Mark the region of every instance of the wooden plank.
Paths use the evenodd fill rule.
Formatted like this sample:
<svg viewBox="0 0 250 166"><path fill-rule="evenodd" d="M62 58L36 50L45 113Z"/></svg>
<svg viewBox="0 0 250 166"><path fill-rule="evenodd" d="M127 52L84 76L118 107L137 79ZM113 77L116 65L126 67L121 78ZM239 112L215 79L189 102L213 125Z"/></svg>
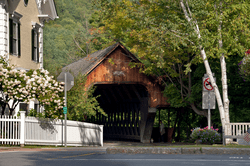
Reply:
<svg viewBox="0 0 250 166"><path fill-rule="evenodd" d="M140 114L139 110L140 108L140 104L137 103L136 106L136 118L137 132L140 137Z"/></svg>
<svg viewBox="0 0 250 166"><path fill-rule="evenodd" d="M124 104L120 104L122 105L121 110L122 114L121 119L122 117L122 135L126 135L125 126L125 117Z"/></svg>
<svg viewBox="0 0 250 166"><path fill-rule="evenodd" d="M106 101L101 92L101 91L98 90L98 85L95 91L95 94L97 94L101 96L97 99L102 101L99 101L104 104L106 103Z"/></svg>
<svg viewBox="0 0 250 166"><path fill-rule="evenodd" d="M115 87L116 91L120 94L118 95L122 98L123 102L125 99L123 95L118 87Z"/></svg>
<svg viewBox="0 0 250 166"><path fill-rule="evenodd" d="M125 119L125 124L126 128L125 126L126 135L131 135L129 134L128 125L128 115L127 110L128 112L127 107L127 106L125 103L124 107Z"/></svg>
<svg viewBox="0 0 250 166"><path fill-rule="evenodd" d="M108 103L112 104L112 101L111 100L105 91L106 90L102 90L102 95L103 93L108 101Z"/></svg>
<svg viewBox="0 0 250 166"><path fill-rule="evenodd" d="M132 105L133 118L132 122L133 120L133 122L134 128L133 126L134 131L134 135L138 135L137 129L136 118L136 105L134 102Z"/></svg>
<svg viewBox="0 0 250 166"><path fill-rule="evenodd" d="M132 84L131 86L136 95L139 100L143 100L142 99L140 95L134 85Z"/></svg>
<svg viewBox="0 0 250 166"><path fill-rule="evenodd" d="M129 129L130 135L134 135L132 126L132 122L131 111L132 113L131 108L131 104L127 104L128 106L128 113L129 117L128 115L129 121Z"/></svg>
<svg viewBox="0 0 250 166"><path fill-rule="evenodd" d="M115 106L114 113L114 123L113 121L114 129L115 133L118 134L117 123L117 117L116 119L117 113L117 108Z"/></svg>
<svg viewBox="0 0 250 166"><path fill-rule="evenodd" d="M122 122L121 115L122 115L121 106L119 103L118 107L119 111L118 109L118 114L119 120L118 118L119 128L119 134L122 134L122 129L121 131L122 127L121 126Z"/></svg>
<svg viewBox="0 0 250 166"><path fill-rule="evenodd" d="M131 119L130 117L131 123L130 121L130 126L132 133L132 135L136 135L136 133L135 133L133 125L134 125L134 117L135 119L134 114L133 104L131 102L130 107L130 111Z"/></svg>
<svg viewBox="0 0 250 166"><path fill-rule="evenodd" d="M129 105L126 104L126 111L127 117L126 115L127 119L127 127L126 127L129 135L132 135L130 129L130 114Z"/></svg>
<svg viewBox="0 0 250 166"><path fill-rule="evenodd" d="M131 101L132 98L129 91L126 87L126 85L121 85L123 89L126 93L126 94L129 98Z"/></svg>
<svg viewBox="0 0 250 166"><path fill-rule="evenodd" d="M111 110L111 133L114 133L114 129L113 120L113 107Z"/></svg>
<svg viewBox="0 0 250 166"><path fill-rule="evenodd" d="M108 112L108 126L107 124L108 129L108 133L111 133L111 114L112 113Z"/></svg>

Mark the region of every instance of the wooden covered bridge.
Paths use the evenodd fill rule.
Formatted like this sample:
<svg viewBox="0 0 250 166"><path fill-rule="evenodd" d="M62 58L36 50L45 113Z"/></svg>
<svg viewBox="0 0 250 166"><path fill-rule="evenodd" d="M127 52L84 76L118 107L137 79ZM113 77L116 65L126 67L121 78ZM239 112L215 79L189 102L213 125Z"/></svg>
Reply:
<svg viewBox="0 0 250 166"><path fill-rule="evenodd" d="M104 125L104 137L115 138L123 138L140 140L142 143L150 142L153 126L157 108L169 106L162 94L163 88L154 77L145 75L145 74L139 72L139 68L129 68L129 62L138 62L140 61L119 42L104 49L91 54L86 57L75 62L63 68L63 71L71 71L76 77L80 72L87 75L87 81L85 85L87 87L93 85L97 86L95 93L95 95L102 95L98 99L100 105L108 115L107 117L99 114L93 119L96 123Z"/></svg>

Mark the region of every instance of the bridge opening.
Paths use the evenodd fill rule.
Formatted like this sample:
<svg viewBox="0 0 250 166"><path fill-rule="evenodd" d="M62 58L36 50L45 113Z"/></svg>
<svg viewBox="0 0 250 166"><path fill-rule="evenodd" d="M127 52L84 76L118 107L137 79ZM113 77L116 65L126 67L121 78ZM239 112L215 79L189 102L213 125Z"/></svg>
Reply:
<svg viewBox="0 0 250 166"><path fill-rule="evenodd" d="M140 140L140 134L142 126L141 125L141 114L143 110L148 109L148 94L147 90L144 85L138 84L96 84L95 86L97 87L94 93L94 96L100 95L98 101L102 109L106 112L107 116L106 117L100 114L98 114L94 117L91 118L91 122L104 125L104 140L122 140L126 139L133 140Z"/></svg>

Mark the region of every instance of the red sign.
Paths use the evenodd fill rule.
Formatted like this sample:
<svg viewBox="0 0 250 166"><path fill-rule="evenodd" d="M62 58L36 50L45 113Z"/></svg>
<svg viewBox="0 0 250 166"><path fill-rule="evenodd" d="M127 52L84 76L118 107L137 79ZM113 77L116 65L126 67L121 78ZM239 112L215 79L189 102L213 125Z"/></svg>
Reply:
<svg viewBox="0 0 250 166"><path fill-rule="evenodd" d="M205 82L204 80L204 85L205 89L209 91L213 90L213 88L210 81L209 82L209 78L206 78Z"/></svg>

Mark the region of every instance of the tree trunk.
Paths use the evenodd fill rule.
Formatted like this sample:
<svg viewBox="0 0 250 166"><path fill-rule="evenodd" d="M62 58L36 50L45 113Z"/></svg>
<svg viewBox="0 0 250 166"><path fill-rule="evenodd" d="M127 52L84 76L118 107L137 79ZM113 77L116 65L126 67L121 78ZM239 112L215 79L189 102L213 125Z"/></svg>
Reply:
<svg viewBox="0 0 250 166"><path fill-rule="evenodd" d="M220 113L221 122L222 124L223 130L224 132L225 120L225 115L224 108L220 94L220 93L212 75L212 72L208 61L206 55L205 51L202 45L199 46L201 56L203 60L207 75L208 75L210 80L211 80L212 86L214 87L215 91L215 93L219 109ZM201 37L198 24L197 23L194 17L193 19L189 8L187 5L188 10L190 14L190 16L187 12L186 7L183 2L183 0L180 0L180 4L187 20L194 29L197 35L197 38L200 39Z"/></svg>
<svg viewBox="0 0 250 166"><path fill-rule="evenodd" d="M0 115L4 115L4 113L5 107L3 106L1 106L2 110Z"/></svg>
<svg viewBox="0 0 250 166"><path fill-rule="evenodd" d="M229 106L228 91L227 80L226 65L224 53L223 52L220 58L221 70L222 92L223 94L224 114L225 112L225 121L226 123L230 123L229 110ZM222 7L222 2L220 2L220 7L219 11L220 13L219 22L218 31L220 39L219 40L219 49L221 49L223 48L223 44L221 31L222 23L222 16L223 14L221 9ZM225 134L227 135L231 135L231 132L230 128L225 128ZM226 142L227 143L231 142L232 139L227 139Z"/></svg>
<svg viewBox="0 0 250 166"><path fill-rule="evenodd" d="M206 110L202 111L198 110L194 104L195 103L191 103L190 105L192 109L193 109L195 113L199 115L204 116L208 119L208 111Z"/></svg>
<svg viewBox="0 0 250 166"><path fill-rule="evenodd" d="M13 116L14 110L15 109L11 108L8 110L10 111L9 114L11 116Z"/></svg>

